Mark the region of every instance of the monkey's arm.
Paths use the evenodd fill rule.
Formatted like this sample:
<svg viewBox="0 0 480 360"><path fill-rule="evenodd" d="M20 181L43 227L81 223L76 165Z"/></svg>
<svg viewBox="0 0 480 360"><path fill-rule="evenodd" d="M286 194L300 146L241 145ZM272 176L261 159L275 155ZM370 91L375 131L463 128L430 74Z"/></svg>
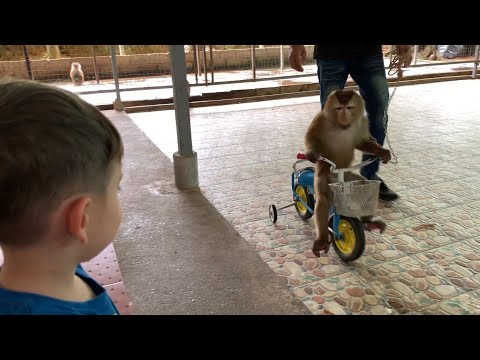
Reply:
<svg viewBox="0 0 480 360"><path fill-rule="evenodd" d="M315 163L317 162L318 155L318 149L316 149L315 142L312 135L314 130L310 126L305 136L304 142L305 144L305 153L306 157L310 162Z"/></svg>
<svg viewBox="0 0 480 360"><path fill-rule="evenodd" d="M357 145L355 148L363 152L373 154L379 157L384 149L379 144L374 141L370 139L365 141L364 141Z"/></svg>
<svg viewBox="0 0 480 360"><path fill-rule="evenodd" d="M327 120L325 117L325 111L321 111L316 114L314 118L310 124L305 135L304 140L306 155L307 159L311 162L316 163L320 157L326 156L326 151L328 148L328 140L325 135L325 123Z"/></svg>
<svg viewBox="0 0 480 360"><path fill-rule="evenodd" d="M391 155L389 150L383 148L377 143L372 140L368 140L356 146L356 150L357 149L363 152L372 154L377 156L381 159L384 164L389 162L391 159Z"/></svg>
<svg viewBox="0 0 480 360"><path fill-rule="evenodd" d="M388 163L391 159L391 155L389 150L385 149L376 142L372 140L368 131L368 119L365 117L363 117L361 126L360 135L356 143L355 148L363 152L372 154L378 157L382 160L382 163Z"/></svg>
<svg viewBox="0 0 480 360"><path fill-rule="evenodd" d="M306 157L310 162L315 163L321 159L324 157L323 147L319 141L313 141L316 139L313 139L309 141L309 138L308 133L305 140L305 148L306 152L305 153Z"/></svg>

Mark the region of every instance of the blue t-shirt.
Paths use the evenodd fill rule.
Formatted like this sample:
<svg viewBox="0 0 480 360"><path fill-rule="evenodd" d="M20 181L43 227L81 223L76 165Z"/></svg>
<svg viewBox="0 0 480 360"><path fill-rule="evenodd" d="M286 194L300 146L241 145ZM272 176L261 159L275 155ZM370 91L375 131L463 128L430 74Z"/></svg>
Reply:
<svg viewBox="0 0 480 360"><path fill-rule="evenodd" d="M96 297L90 300L83 302L66 301L46 296L31 293L21 292L0 288L0 315L120 315L113 302L103 287L86 273L79 264L76 269L76 275L78 276L90 286Z"/></svg>

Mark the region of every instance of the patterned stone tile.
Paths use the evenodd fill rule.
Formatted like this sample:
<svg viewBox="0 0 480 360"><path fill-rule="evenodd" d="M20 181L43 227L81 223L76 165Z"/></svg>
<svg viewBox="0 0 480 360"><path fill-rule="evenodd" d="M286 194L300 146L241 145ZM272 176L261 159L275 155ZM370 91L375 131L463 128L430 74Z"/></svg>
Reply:
<svg viewBox="0 0 480 360"><path fill-rule="evenodd" d="M399 313L404 314L431 305L436 302L464 293L454 286L446 279L442 277L410 256L407 256L396 260L385 262L367 269L363 269L359 271L360 276L365 282L369 286L380 296L385 298L389 305L396 309Z"/></svg>
<svg viewBox="0 0 480 360"><path fill-rule="evenodd" d="M238 181L238 180L227 183L220 182L216 183L207 182L200 185L201 192L213 203L218 206L246 198L252 198L269 195L275 200L275 194L279 192L287 194L291 192L291 186L287 179L279 179L278 174L276 177L272 176L265 176L261 178L261 181L255 182L248 180Z"/></svg>
<svg viewBox="0 0 480 360"><path fill-rule="evenodd" d="M331 248L329 253L318 258L311 252L312 241L308 240L258 252L260 256L270 266L276 274L287 279L288 286L297 286L352 270L352 267L342 263Z"/></svg>
<svg viewBox="0 0 480 360"><path fill-rule="evenodd" d="M469 245L470 246L475 249L475 251L480 253L480 237L476 237L472 238L465 240L465 243Z"/></svg>
<svg viewBox="0 0 480 360"><path fill-rule="evenodd" d="M218 184L227 182L231 178L237 181L249 181L251 186L255 186L262 182L261 178L271 176L271 174L277 174L278 181L284 180L283 181L288 184L289 182L292 169L292 165L288 166L287 160L283 160L283 162L277 163L278 162L263 163L248 165L239 165L232 167L223 167L219 169L211 169L207 172L202 173L202 179L210 185L213 184ZM295 157L291 157L290 163L293 164ZM269 171L265 171L267 167Z"/></svg>
<svg viewBox="0 0 480 360"><path fill-rule="evenodd" d="M442 221L445 226L455 231L459 234L461 234L463 238L475 236L480 234L480 211L472 209L470 206L466 205L459 206L437 211L436 215L440 217L440 221Z"/></svg>
<svg viewBox="0 0 480 360"><path fill-rule="evenodd" d="M253 201L258 200L258 197L263 196L268 197L265 204L274 203L279 207L280 200L282 200L286 197L291 198L292 192L291 181L287 178L280 178L278 176L265 176L257 181L253 182L249 180L245 181L239 181L228 183L211 183L207 186L200 187L203 194L218 208L233 207L236 202L248 203L248 201Z"/></svg>
<svg viewBox="0 0 480 360"><path fill-rule="evenodd" d="M285 215L286 221L280 222L273 224L268 220L262 220L236 226L237 231L249 242L255 244L257 251L262 251L272 249L281 246L303 242L307 240L311 242L315 235L312 223L307 222L300 219L289 219ZM310 245L305 248L310 250Z"/></svg>
<svg viewBox="0 0 480 360"><path fill-rule="evenodd" d="M434 193L429 189L437 185L433 185L430 187L424 187L406 190L402 192L400 198L393 202L389 202L379 201L379 207L376 214L380 216L385 220L389 221L398 220L407 217L422 214L427 214L432 212L450 207L453 205L459 205L460 203L448 197L441 197L436 193Z"/></svg>
<svg viewBox="0 0 480 360"><path fill-rule="evenodd" d="M293 203L291 195L279 195L274 194L270 195L260 196L253 198L243 198L230 202L226 202L223 204L215 206L221 214L234 225L241 224L264 219L269 219L269 205L274 204L278 209L291 203ZM284 219L283 215L290 213L287 211L279 210L277 211L278 217L278 222L282 222ZM300 217L297 218L301 221Z"/></svg>
<svg viewBox="0 0 480 360"><path fill-rule="evenodd" d="M433 250L424 252L415 256L414 258L440 277L448 279L451 284L460 289L467 291L480 289L480 252L465 240L464 241L440 247Z"/></svg>
<svg viewBox="0 0 480 360"><path fill-rule="evenodd" d="M372 266L376 265L382 262L404 257L405 253L399 250L392 244L388 242L383 238L383 234L380 234L365 232L366 237L365 242L365 249L363 255L358 259L348 264L356 268L368 268Z"/></svg>
<svg viewBox="0 0 480 360"><path fill-rule="evenodd" d="M445 179L440 179L436 177L429 175L423 175L420 177L415 176L414 178L409 175L404 174L403 176L399 176L388 181L388 186L393 189L397 192L401 194L406 190L420 188L440 182L445 181ZM393 175L393 170L391 170Z"/></svg>
<svg viewBox="0 0 480 360"><path fill-rule="evenodd" d="M310 310L314 314L319 314L350 315L354 314L369 315L381 315L398 314L386 301L384 297L380 296L354 272L346 272L341 274L324 279L299 286L293 288L293 292Z"/></svg>
<svg viewBox="0 0 480 360"><path fill-rule="evenodd" d="M431 218L424 215L419 215L396 221L389 222L383 235L384 241L393 244L395 248L407 254L413 254L425 251L457 241L459 241L465 237L455 233L449 228L438 222L434 222Z"/></svg>
<svg viewBox="0 0 480 360"><path fill-rule="evenodd" d="M286 214L279 215L279 219L275 225L268 221L264 220L236 226L237 231L248 241L255 244L257 251L262 251L289 244L304 241L309 241L308 246L308 250L311 246L311 241L315 238L316 234L313 218L306 221L300 219L294 210L291 210ZM366 242L364 254L359 259L347 265L359 268L376 264L382 261L403 257L405 254L400 251L393 245L384 241L381 234L365 232ZM331 250L335 251L332 245Z"/></svg>
<svg viewBox="0 0 480 360"><path fill-rule="evenodd" d="M454 181L450 181L443 183L428 186L423 189L424 193L431 197L433 197L446 204L450 206L461 205L465 203L465 199L472 199L472 189L464 184L461 180L455 179ZM476 200L480 200L478 197L475 197Z"/></svg>
<svg viewBox="0 0 480 360"><path fill-rule="evenodd" d="M212 170L223 169L233 169L239 167L244 167L246 172L250 166L264 164L260 174L264 174L266 169L268 173L272 173L269 166L274 161L283 166L282 171L290 170L297 153L299 149L296 147L290 146L286 148L283 148L281 152L274 149L267 150L260 153L255 154L255 156L245 156L245 153L239 154L229 153L222 156L222 161L219 161L218 158L207 158L202 160L198 165L199 167L199 171L208 176L208 175ZM217 180L226 180L220 178Z"/></svg>
<svg viewBox="0 0 480 360"><path fill-rule="evenodd" d="M468 292L434 304L423 309L416 311L415 314L430 315L480 315L480 293Z"/></svg>
<svg viewBox="0 0 480 360"><path fill-rule="evenodd" d="M387 227L389 222L409 217L420 213L418 209L414 207L409 206L410 202L409 200L403 200L404 195L402 193L402 197L397 201L393 202L389 202L379 201L377 210L375 215L387 222ZM400 190L395 189L396 192Z"/></svg>
<svg viewBox="0 0 480 360"><path fill-rule="evenodd" d="M475 200L477 201L469 201L463 204L463 205L468 212L478 212L478 211L480 208L480 200ZM480 188L478 191L480 192ZM479 181L480 183L480 178Z"/></svg>

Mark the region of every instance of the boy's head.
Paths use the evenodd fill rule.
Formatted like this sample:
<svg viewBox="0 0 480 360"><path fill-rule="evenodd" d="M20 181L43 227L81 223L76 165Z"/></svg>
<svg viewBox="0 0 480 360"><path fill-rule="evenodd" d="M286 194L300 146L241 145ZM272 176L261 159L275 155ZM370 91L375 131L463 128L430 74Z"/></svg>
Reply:
<svg viewBox="0 0 480 360"><path fill-rule="evenodd" d="M0 245L5 248L19 248L33 245L45 236L67 237L79 239L84 243L89 243L88 249L82 256L87 259L93 257L113 239L121 221L121 212L117 190L121 175L121 161L123 154L123 146L119 133L110 121L96 108L70 92L51 86L31 81L19 80L0 80Z"/></svg>

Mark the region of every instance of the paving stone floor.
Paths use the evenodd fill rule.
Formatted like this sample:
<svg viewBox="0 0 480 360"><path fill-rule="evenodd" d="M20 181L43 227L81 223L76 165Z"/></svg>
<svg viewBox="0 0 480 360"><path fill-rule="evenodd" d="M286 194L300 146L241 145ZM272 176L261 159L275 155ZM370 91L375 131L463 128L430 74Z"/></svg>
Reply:
<svg viewBox="0 0 480 360"><path fill-rule="evenodd" d="M480 108L480 80L464 80L399 87L391 101L388 132L392 148L398 163L383 165L380 174L391 188L399 193L400 199L392 203L379 203L378 214L388 223L385 234L367 234L367 244L363 257L350 264L343 263L333 251L317 259L309 249L315 234L313 220L302 221L292 207L280 212L276 225L269 222L268 205L274 202L278 207L291 202L290 178L295 155L303 150L303 134L320 105L317 97L291 99L216 107L191 109L191 121L193 146L198 155L200 186L203 193L226 219L230 221L246 241L255 244L258 254L278 276L284 278L291 291L306 304L313 314L480 314ZM170 159L177 148L174 112L170 111L130 114L133 120Z"/></svg>

